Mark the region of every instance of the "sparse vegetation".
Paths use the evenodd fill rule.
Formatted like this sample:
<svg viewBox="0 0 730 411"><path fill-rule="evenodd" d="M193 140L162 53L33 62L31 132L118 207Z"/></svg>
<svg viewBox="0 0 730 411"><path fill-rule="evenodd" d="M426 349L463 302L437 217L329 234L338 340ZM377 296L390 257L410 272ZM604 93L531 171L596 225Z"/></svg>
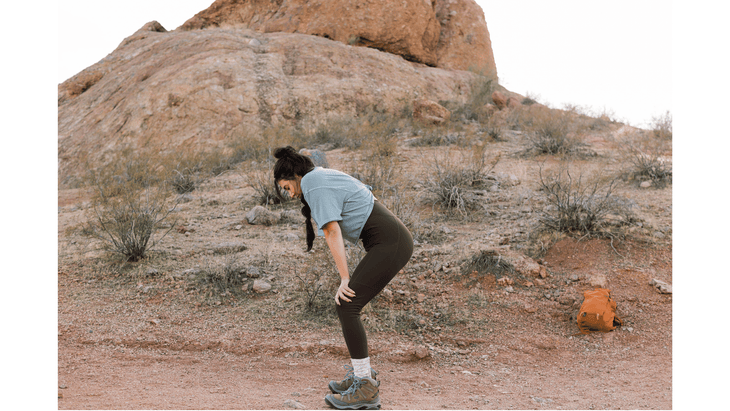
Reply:
<svg viewBox="0 0 730 411"><path fill-rule="evenodd" d="M141 191L134 189L124 189L114 196L107 195L104 189L100 187L91 207L93 211L88 223L88 231L94 236L104 241L108 249L113 252L121 255L128 261L138 261L146 256L147 252L169 233L174 224L167 223L167 229L159 236L155 238L155 231L163 227L163 223L174 210L175 206L166 200L164 191L152 188Z"/></svg>
<svg viewBox="0 0 730 411"><path fill-rule="evenodd" d="M248 278L245 267L241 263L235 254L228 254L219 259L210 258L206 261L204 270L202 270L202 279L206 282L211 284L216 292L225 294L230 293L240 294L243 290L242 288Z"/></svg>
<svg viewBox="0 0 730 411"><path fill-rule="evenodd" d="M482 70L471 70L474 75L470 85L470 92L465 102L461 104L454 102L444 102L443 105L451 110L453 118L462 119L469 121L485 122L489 118L489 114L486 110L487 103L492 103L492 93L497 89L498 83L496 73L485 72Z"/></svg>
<svg viewBox="0 0 730 411"><path fill-rule="evenodd" d="M460 153L454 157L447 149L443 154L434 156L430 167L432 171L425 181L426 191L433 196L432 203L450 212L456 212L465 217L469 211L478 207L480 199L474 194L474 190L485 186L488 174L493 170L499 160L498 156L488 160L485 150L486 146L482 144L475 144L469 154Z"/></svg>
<svg viewBox="0 0 730 411"><path fill-rule="evenodd" d="M619 142L620 150L627 164L628 179L639 183L650 181L653 187L661 188L672 182L671 143L671 138L654 130L647 132L634 132L626 134Z"/></svg>
<svg viewBox="0 0 730 411"><path fill-rule="evenodd" d="M610 179L606 180L599 178L588 179L581 173L574 177L568 166L562 166L558 171L545 176L541 167L539 177L540 189L545 196L547 206L540 214L540 222L547 228L558 232L588 234L608 234L609 225L624 224L629 223L631 203L614 195L614 190L616 186L616 179Z"/></svg>
<svg viewBox="0 0 730 411"><path fill-rule="evenodd" d="M672 140L672 115L668 110L666 113L660 116L654 117L651 124L653 133L656 138L663 140Z"/></svg>
<svg viewBox="0 0 730 411"><path fill-rule="evenodd" d="M566 154L573 153L581 144L576 134L578 130L578 124L574 119L574 115L571 111L559 110L553 110L543 106L529 106L520 112L521 127L528 143L527 152L534 154Z"/></svg>

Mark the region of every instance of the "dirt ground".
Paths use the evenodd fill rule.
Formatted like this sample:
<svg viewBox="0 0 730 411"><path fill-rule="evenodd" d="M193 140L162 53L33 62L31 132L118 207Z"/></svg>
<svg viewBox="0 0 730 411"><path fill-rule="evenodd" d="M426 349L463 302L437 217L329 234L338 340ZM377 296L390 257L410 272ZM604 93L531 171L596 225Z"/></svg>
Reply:
<svg viewBox="0 0 730 411"><path fill-rule="evenodd" d="M492 274L459 272L456 268L480 250L497 247L525 250L536 219L533 201L537 178L537 162L514 155L515 141L494 143L490 150L505 154L493 172L516 176L520 183L499 189L485 207L484 218L434 218L442 236L440 242L417 244L411 261L389 286L389 293L364 312L372 365L378 373L383 409L672 409L672 294L661 294L649 283L653 278L672 284L672 187L641 189L635 182L623 182L618 192L637 202L637 224L621 239L557 236L535 260L547 269L547 278L517 278L507 287ZM88 193L81 189L59 190L58 346L58 409L323 409L328 380L343 378L349 359L336 318L329 314L304 313L305 293L295 277L312 258L328 257L325 243L318 238L313 255L305 255L301 224L247 225L244 215L254 206L244 173L230 172L204 182L178 210L176 226L147 259L136 263L118 263L106 255L98 241L84 235L80 227L89 211ZM268 292L217 293L177 273L197 267L207 268L233 256L258 266L273 288ZM601 279L612 292L625 325L609 333L579 335L575 320L583 293ZM599 156L583 161L587 167L615 172L622 166L600 135L591 141ZM407 169L418 167L438 148L422 149L401 145L398 153ZM344 169L351 152L337 149L326 153L332 167ZM223 253L220 248L237 244L246 246Z"/></svg>

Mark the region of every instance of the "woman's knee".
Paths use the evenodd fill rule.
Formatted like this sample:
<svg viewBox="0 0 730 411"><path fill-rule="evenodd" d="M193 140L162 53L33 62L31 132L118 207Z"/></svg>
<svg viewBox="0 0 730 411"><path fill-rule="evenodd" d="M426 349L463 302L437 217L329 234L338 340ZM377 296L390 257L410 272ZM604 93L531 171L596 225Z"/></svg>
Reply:
<svg viewBox="0 0 730 411"><path fill-rule="evenodd" d="M340 318L351 318L358 317L362 310L363 306L354 302L340 301L340 304L335 304L336 312Z"/></svg>

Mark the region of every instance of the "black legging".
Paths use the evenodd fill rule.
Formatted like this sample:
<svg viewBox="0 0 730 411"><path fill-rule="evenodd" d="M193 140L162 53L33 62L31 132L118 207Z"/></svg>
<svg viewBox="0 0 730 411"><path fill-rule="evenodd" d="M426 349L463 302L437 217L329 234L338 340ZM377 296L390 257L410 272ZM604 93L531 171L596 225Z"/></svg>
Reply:
<svg viewBox="0 0 730 411"><path fill-rule="evenodd" d="M352 274L348 286L355 292L355 296L350 303L340 299L341 305L336 306L348 350L352 359L360 359L368 357L367 337L360 316L362 308L383 289L408 262L413 252L413 239L409 231L397 217L376 200L372 211L361 233L360 237L367 252Z"/></svg>

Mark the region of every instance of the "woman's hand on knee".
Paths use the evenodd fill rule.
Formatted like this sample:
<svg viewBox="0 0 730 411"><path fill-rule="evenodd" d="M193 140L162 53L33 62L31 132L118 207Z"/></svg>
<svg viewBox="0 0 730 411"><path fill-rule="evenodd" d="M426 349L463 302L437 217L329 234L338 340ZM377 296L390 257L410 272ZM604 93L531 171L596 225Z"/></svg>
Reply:
<svg viewBox="0 0 730 411"><path fill-rule="evenodd" d="M335 301L337 305L341 305L340 300L348 302L351 302L351 299L347 297L355 297L355 293L349 286L349 279L342 279L340 285L338 289L335 297Z"/></svg>

